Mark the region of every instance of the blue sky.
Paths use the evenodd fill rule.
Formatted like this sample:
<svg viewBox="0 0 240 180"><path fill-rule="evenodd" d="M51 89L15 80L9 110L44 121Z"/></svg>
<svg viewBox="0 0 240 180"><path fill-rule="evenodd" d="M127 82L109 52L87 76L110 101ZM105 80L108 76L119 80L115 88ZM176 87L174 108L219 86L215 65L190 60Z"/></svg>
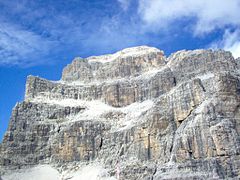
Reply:
<svg viewBox="0 0 240 180"><path fill-rule="evenodd" d="M235 57L240 57L240 0L222 0L220 4L218 0L103 0L22 0L0 0L0 139L2 139L3 135L7 128L12 109L16 103L24 99L25 82L27 75L31 74L54 80L60 79L63 67L70 63L74 57L78 56L85 57L92 55L97 55L114 52L127 47L142 45L154 46L165 51L166 55L178 50L185 49L208 48L221 48L231 51Z"/></svg>

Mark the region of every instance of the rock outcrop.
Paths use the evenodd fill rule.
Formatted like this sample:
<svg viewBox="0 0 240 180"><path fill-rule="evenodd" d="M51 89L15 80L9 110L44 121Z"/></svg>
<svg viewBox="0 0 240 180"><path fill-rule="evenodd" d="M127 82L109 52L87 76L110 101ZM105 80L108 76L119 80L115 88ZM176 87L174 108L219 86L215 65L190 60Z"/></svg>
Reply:
<svg viewBox="0 0 240 180"><path fill-rule="evenodd" d="M150 47L142 46L123 50L112 55L108 55L83 59L77 58L63 70L62 80L55 82L32 76L27 77L25 100L14 107L8 129L0 146L0 170L3 179L13 179L36 171L35 176L44 170L48 169L50 164L54 170L48 170L58 174L59 178L66 179L86 178L86 172L92 170L97 173L96 178L109 179L219 179L240 178L240 82L239 59L234 59L230 52L208 50L178 51L167 58L162 51Z"/></svg>

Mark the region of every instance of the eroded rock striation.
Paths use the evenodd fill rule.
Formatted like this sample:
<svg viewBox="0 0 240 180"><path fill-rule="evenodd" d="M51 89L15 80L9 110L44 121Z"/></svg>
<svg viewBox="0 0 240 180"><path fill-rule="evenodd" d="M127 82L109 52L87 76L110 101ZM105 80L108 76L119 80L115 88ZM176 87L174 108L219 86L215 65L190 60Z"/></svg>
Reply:
<svg viewBox="0 0 240 180"><path fill-rule="evenodd" d="M155 48L143 46L123 50L111 55L85 58L76 58L71 64L64 68L61 80L55 82L32 76L27 77L25 100L14 107L8 129L0 146L0 168L3 179L34 177L37 179L39 174L51 172L51 179L87 179L87 172L92 172L91 177L103 179L127 179L131 180L144 179L236 179L240 178L240 68L240 60L233 58L230 52L219 50L207 50L179 51L166 58L163 52Z"/></svg>

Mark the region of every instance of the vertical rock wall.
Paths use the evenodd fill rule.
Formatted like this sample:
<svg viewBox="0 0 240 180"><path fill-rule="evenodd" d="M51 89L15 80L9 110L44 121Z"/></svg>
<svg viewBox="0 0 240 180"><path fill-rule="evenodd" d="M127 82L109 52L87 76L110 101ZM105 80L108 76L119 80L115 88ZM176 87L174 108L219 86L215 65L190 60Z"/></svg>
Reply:
<svg viewBox="0 0 240 180"><path fill-rule="evenodd" d="M63 70L62 80L54 82L37 77L29 76L26 85L25 100L14 107L10 121L9 127L0 146L0 168L2 174L13 173L14 169L46 163L61 168L73 163L95 164L100 163L106 168L111 176L116 176L116 167L121 168L120 179L218 179L239 178L240 166L239 156L240 150L240 86L239 59L234 59L229 52L207 50L179 51L166 58L161 50L143 46L124 50L111 55L83 59L77 58Z"/></svg>

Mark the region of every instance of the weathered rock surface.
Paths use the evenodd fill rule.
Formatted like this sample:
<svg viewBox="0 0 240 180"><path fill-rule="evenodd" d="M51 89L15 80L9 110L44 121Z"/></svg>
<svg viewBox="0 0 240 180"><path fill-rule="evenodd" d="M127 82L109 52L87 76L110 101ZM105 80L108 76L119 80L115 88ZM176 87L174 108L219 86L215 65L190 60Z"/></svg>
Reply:
<svg viewBox="0 0 240 180"><path fill-rule="evenodd" d="M86 167L97 173L96 178L109 179L157 179L240 179L240 82L239 59L234 59L230 53L222 50L213 51L209 50L179 51L166 58L161 50L143 46L141 47L129 48L111 55L91 57L85 59L77 58L63 70L62 80L56 82L50 81L37 77L29 76L26 85L25 100L14 107L10 121L9 127L0 146L0 171L4 180L31 172L29 169L36 167L36 180L43 164L52 165L58 172L62 179L70 179L76 177L85 177L75 174L79 172L82 176Z"/></svg>

